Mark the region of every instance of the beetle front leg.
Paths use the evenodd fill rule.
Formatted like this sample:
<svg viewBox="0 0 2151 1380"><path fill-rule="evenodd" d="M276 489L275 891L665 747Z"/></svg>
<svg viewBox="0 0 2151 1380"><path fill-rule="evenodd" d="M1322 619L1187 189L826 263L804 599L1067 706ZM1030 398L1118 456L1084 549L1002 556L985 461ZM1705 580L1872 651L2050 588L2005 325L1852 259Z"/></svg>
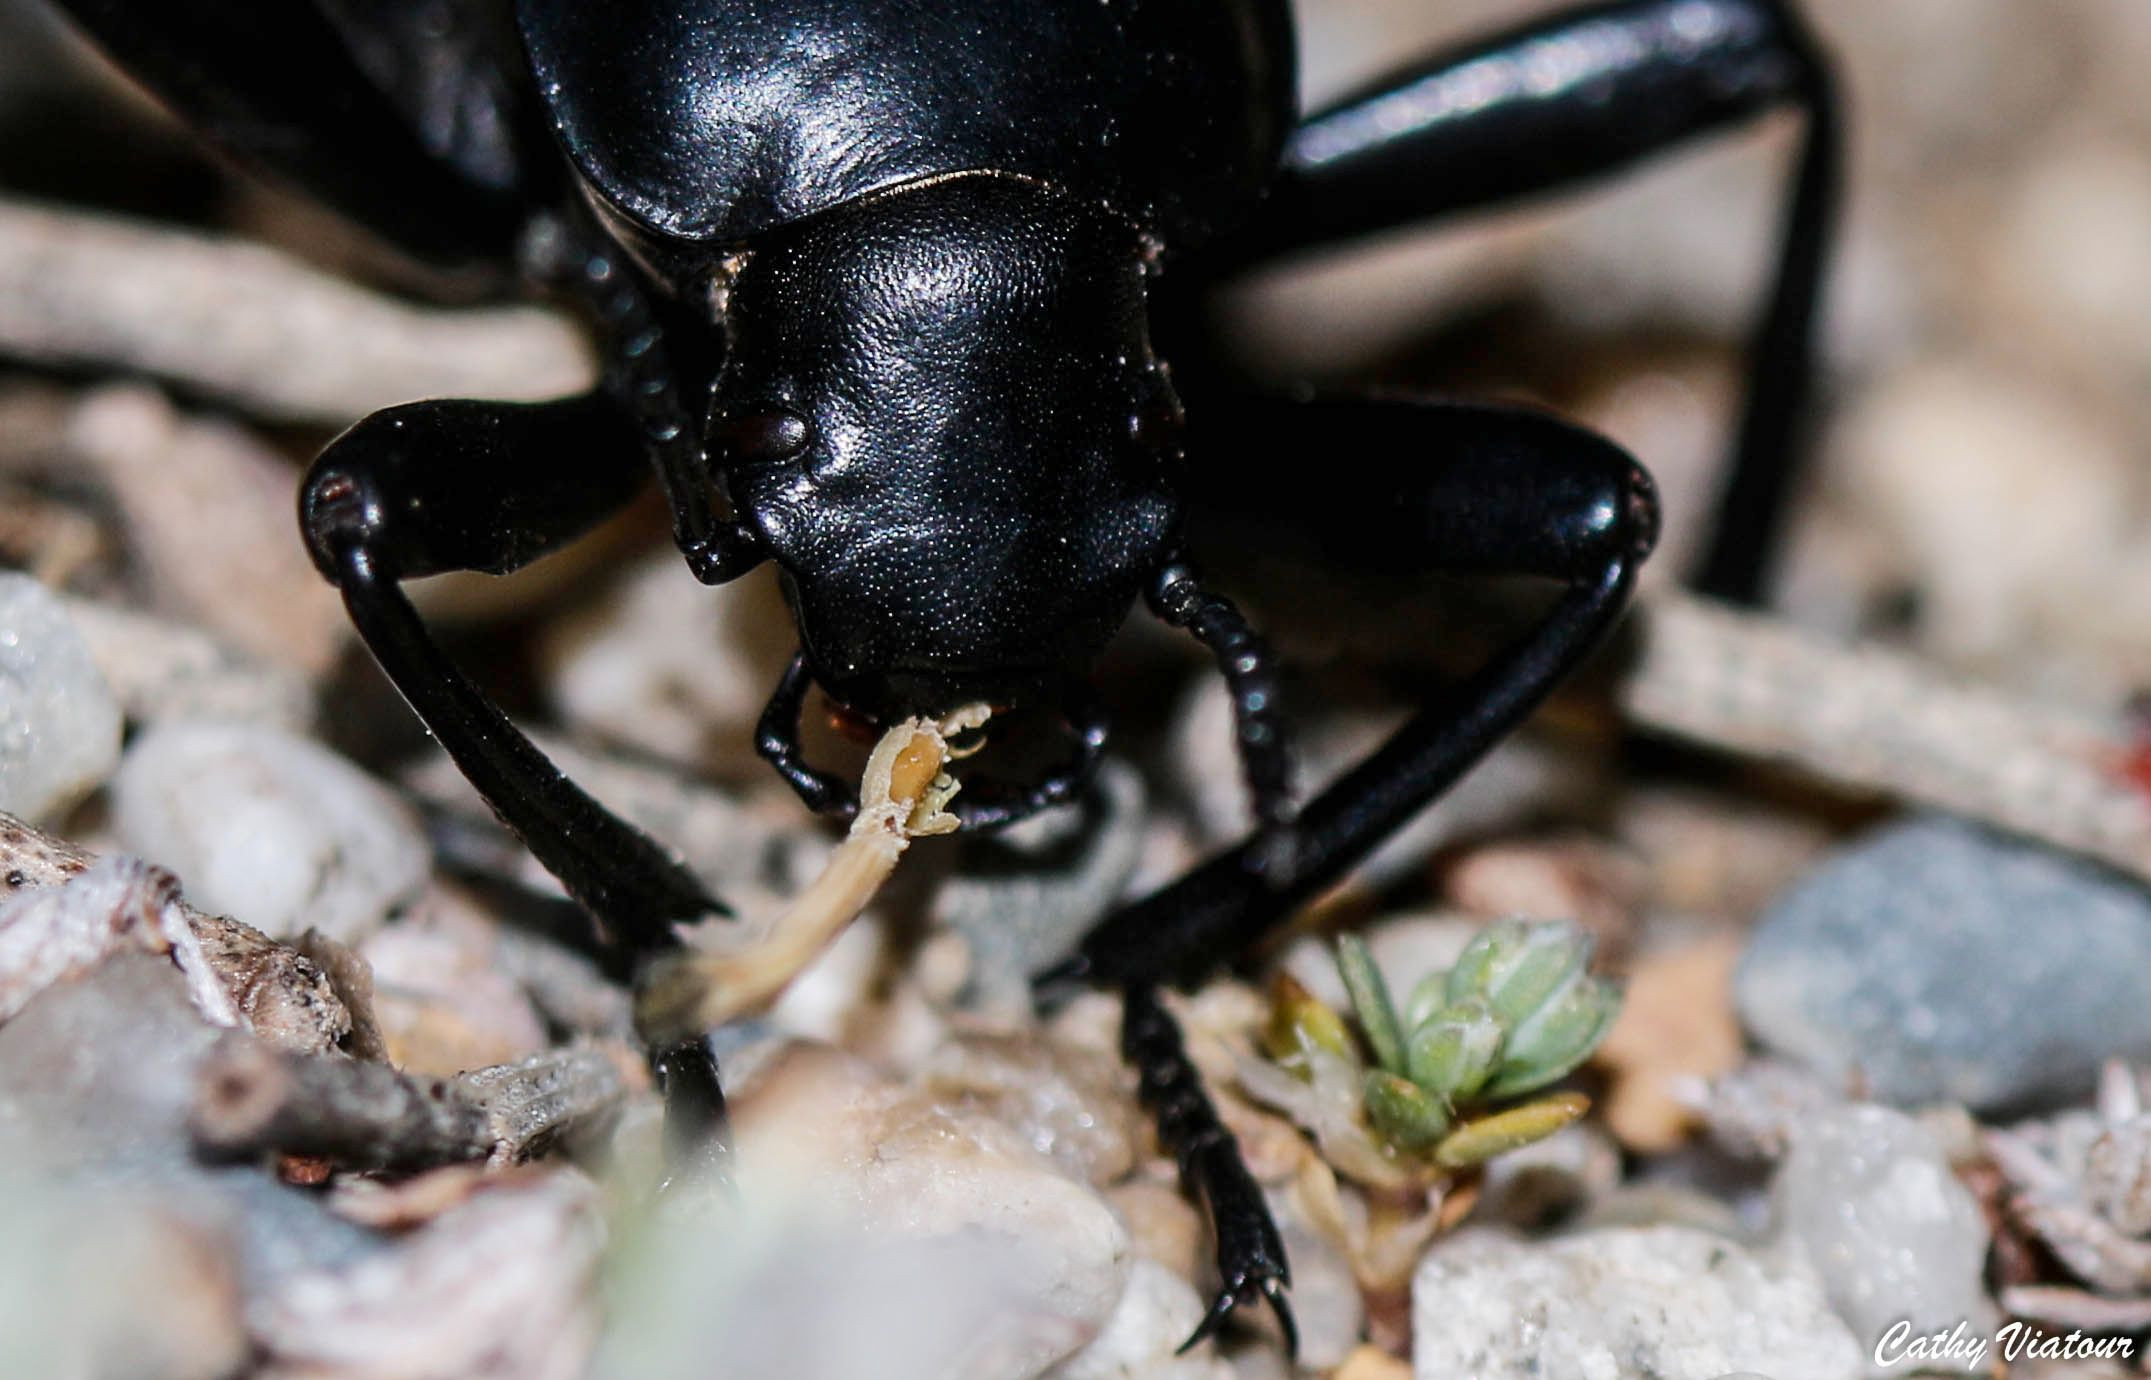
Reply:
<svg viewBox="0 0 2151 1380"><path fill-rule="evenodd" d="M678 861L571 783L441 651L398 586L400 581L453 569L505 574L559 548L625 504L645 482L635 427L611 399L595 396L533 406L447 400L412 404L372 415L341 436L316 461L301 492L301 521L316 565L339 587L352 620L382 669L504 824L629 953L640 961L679 945L674 925L725 911ZM708 1050L698 1041L654 1054L668 1093L668 1143L695 1160L723 1154L722 1103Z"/></svg>
<svg viewBox="0 0 2151 1380"><path fill-rule="evenodd" d="M1122 989L1128 1002L1123 1038L1158 1115L1161 1136L1212 1213L1226 1288L1219 1309L1259 1291L1275 1300L1286 1275L1262 1197L1199 1095L1196 1074L1150 990L1163 983L1192 984L1245 955L1260 938L1361 859L1457 779L1532 711L1613 625L1656 535L1657 513L1650 479L1636 462L1610 443L1540 414L1502 409L1348 401L1304 405L1265 401L1213 407L1211 429L1190 439L1197 453L1217 457L1274 452L1319 460L1298 486L1249 482L1248 472L1213 463L1195 466L1187 490L1191 528L1223 527L1240 547L1303 556L1328 568L1533 575L1561 581L1566 587L1537 625L1468 680L1423 708L1378 750L1305 806L1289 824L1294 867L1273 867L1274 829L1262 830L1170 886L1120 909L1091 930L1075 957L1039 979L1044 985L1077 978Z"/></svg>

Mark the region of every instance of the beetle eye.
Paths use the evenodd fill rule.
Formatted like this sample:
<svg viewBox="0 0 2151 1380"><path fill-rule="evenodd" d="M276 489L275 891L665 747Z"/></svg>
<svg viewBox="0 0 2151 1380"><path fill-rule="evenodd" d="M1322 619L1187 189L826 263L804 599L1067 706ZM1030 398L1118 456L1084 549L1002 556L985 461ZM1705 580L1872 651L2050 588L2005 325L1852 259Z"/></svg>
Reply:
<svg viewBox="0 0 2151 1380"><path fill-rule="evenodd" d="M773 463L797 457L806 447L809 439L809 426L803 418L781 407L763 406L726 412L713 426L710 439L725 461L747 465Z"/></svg>

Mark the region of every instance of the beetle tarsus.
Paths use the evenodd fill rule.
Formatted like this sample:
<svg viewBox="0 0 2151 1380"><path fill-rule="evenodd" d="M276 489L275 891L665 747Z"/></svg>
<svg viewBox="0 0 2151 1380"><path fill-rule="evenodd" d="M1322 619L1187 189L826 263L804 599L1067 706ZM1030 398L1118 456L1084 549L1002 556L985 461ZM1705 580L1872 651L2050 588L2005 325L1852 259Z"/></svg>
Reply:
<svg viewBox="0 0 2151 1380"><path fill-rule="evenodd" d="M1182 1348L1183 1352L1217 1330L1238 1302L1260 1295L1269 1300L1278 1317L1289 1349L1297 1350L1297 1332L1284 1292L1291 1279L1282 1242L1260 1187L1247 1169L1237 1141L1222 1123L1187 1052L1177 1023L1160 1001L1154 986L1136 981L1123 988L1122 1055L1137 1069L1140 1099L1155 1117L1161 1145L1176 1157L1184 1187L1203 1201L1211 1217L1222 1289L1206 1316Z"/></svg>

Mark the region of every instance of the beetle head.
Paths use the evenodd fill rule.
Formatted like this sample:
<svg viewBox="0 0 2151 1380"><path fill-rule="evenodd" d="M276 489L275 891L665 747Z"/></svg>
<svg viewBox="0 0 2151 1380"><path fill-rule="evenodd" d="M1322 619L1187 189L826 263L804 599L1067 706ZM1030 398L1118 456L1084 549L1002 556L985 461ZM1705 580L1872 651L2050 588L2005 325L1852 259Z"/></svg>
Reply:
<svg viewBox="0 0 2151 1380"><path fill-rule="evenodd" d="M722 277L713 293L728 349L712 396L708 450L736 509L776 557L814 677L838 700L874 718L946 710L971 699L1010 703L1089 663L1117 627L1175 535L1179 518L1168 471L1177 460L1179 406L1146 338L1144 251L1137 229L1116 215L1023 178L966 173L912 184L846 205L767 238Z"/></svg>

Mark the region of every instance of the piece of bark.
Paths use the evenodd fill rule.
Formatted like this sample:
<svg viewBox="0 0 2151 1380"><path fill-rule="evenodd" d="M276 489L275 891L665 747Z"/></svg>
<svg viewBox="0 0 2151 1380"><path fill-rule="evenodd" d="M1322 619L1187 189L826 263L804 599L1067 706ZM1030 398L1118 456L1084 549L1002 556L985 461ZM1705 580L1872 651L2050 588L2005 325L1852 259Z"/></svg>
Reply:
<svg viewBox="0 0 2151 1380"><path fill-rule="evenodd" d="M388 1050L373 1011L374 985L372 967L357 951L310 927L297 941L296 950L317 965L332 990L350 1015L350 1029L343 1046L354 1058L374 1062L388 1062Z"/></svg>
<svg viewBox="0 0 2151 1380"><path fill-rule="evenodd" d="M260 1040L233 1034L222 1039L202 1063L189 1127L198 1146L208 1152L237 1158L270 1152L323 1157L354 1169L412 1169L482 1157L491 1145L484 1114L443 1079L414 1080L384 1065L333 1057L283 1054Z"/></svg>
<svg viewBox="0 0 2151 1380"><path fill-rule="evenodd" d="M488 1156L494 1164L516 1163L531 1159L551 1148L562 1136L600 1125L621 1109L631 1087L625 1071L631 1058L624 1049L612 1052L596 1046L568 1046L512 1064L467 1072L453 1080L457 1091L481 1109L492 1141Z"/></svg>
<svg viewBox="0 0 2151 1380"><path fill-rule="evenodd" d="M258 1036L283 1049L307 1054L335 1047L351 1029L351 1015L317 965L303 955L234 920L204 914L186 905L175 889L171 901L190 940L171 941L175 959L187 975L197 1008L215 1023L242 1022ZM89 871L97 855L0 812L0 895L63 885Z"/></svg>
<svg viewBox="0 0 2151 1380"><path fill-rule="evenodd" d="M210 971L178 900L178 885L170 874L130 857L100 860L61 885L12 888L0 906L0 1022L7 1021L45 989L83 974L119 952L167 954L187 978L190 1000L204 1018L218 1025L236 1025L240 1018L228 994Z"/></svg>

